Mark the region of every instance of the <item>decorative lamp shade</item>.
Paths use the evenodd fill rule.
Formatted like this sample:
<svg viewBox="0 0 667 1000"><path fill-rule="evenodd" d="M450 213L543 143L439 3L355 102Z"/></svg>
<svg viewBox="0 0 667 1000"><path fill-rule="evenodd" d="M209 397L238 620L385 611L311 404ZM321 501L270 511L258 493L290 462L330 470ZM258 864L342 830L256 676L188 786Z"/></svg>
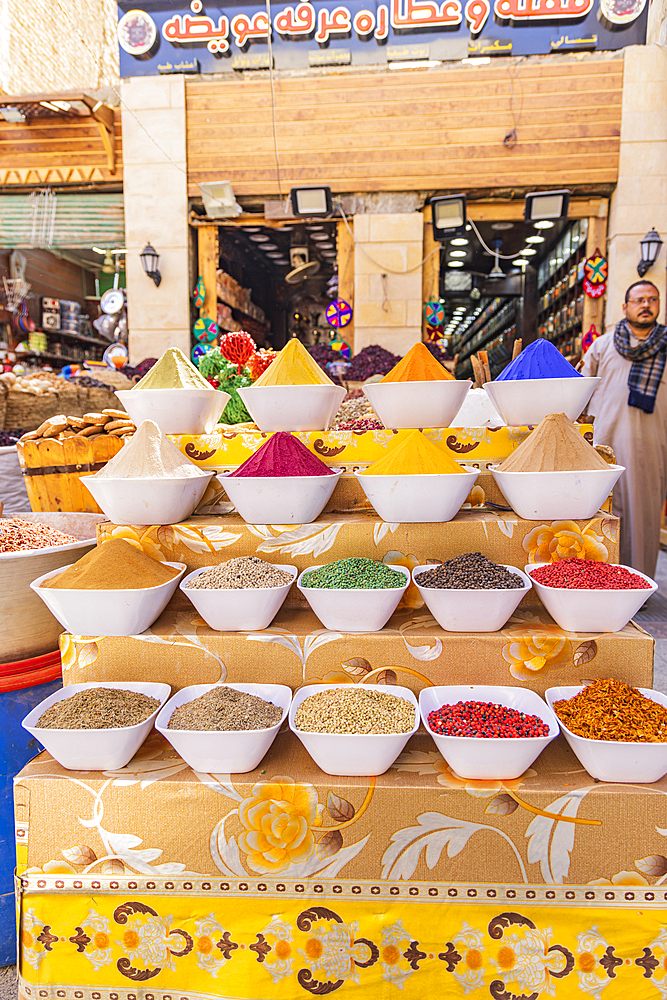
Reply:
<svg viewBox="0 0 667 1000"><path fill-rule="evenodd" d="M659 234L655 229L651 229L640 242L642 260L649 264L653 264L657 258L663 243Z"/></svg>
<svg viewBox="0 0 667 1000"><path fill-rule="evenodd" d="M151 244L147 244L141 253L140 256L144 270L147 275L151 276L158 271L159 255Z"/></svg>

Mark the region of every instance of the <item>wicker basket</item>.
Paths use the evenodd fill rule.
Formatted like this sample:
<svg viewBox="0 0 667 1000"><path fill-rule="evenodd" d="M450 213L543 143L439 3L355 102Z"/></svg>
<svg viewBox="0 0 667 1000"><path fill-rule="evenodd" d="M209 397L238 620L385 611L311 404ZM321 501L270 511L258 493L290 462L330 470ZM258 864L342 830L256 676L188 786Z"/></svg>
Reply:
<svg viewBox="0 0 667 1000"><path fill-rule="evenodd" d="M25 431L36 429L48 418L60 414L67 414L73 416L83 416L85 412L98 411L107 408L122 409L118 399L113 392L97 388L78 387L74 385L54 393L46 393L39 395L11 390L6 395L6 411L2 417L1 429L20 428Z"/></svg>
<svg viewBox="0 0 667 1000"><path fill-rule="evenodd" d="M61 441L54 440L26 441L18 443L18 454L32 511L67 511L97 513L103 513L81 480L99 470L119 451L124 443L112 436L103 436L91 442L87 437L74 436Z"/></svg>

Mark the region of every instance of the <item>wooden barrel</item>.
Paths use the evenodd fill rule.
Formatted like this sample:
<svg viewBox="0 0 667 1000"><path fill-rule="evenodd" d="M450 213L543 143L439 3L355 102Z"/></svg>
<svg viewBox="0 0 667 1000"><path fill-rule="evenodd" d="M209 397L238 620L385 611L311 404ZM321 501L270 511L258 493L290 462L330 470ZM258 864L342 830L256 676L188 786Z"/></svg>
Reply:
<svg viewBox="0 0 667 1000"><path fill-rule="evenodd" d="M103 513L81 480L98 471L119 451L123 444L117 437L104 435L92 441L82 436L72 436L61 441L44 439L37 442L28 440L18 442L18 454L32 511L72 511L95 513Z"/></svg>

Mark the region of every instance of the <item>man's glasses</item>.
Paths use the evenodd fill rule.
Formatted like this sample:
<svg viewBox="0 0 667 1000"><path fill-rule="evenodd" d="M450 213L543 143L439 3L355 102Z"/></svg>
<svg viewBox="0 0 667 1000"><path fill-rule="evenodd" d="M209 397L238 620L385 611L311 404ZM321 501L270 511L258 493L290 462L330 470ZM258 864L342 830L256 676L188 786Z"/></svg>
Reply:
<svg viewBox="0 0 667 1000"><path fill-rule="evenodd" d="M632 298L628 300L628 304L635 305L655 305L659 304L659 299L656 295L651 297L643 298Z"/></svg>

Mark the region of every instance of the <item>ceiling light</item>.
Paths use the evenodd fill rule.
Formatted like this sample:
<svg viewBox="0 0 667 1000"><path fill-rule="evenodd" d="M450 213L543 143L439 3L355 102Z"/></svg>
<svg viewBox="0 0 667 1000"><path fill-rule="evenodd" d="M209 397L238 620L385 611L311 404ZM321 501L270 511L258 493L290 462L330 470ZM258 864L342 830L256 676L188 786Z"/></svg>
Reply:
<svg viewBox="0 0 667 1000"><path fill-rule="evenodd" d="M448 262L448 267L453 268L461 268L464 266L462 261L451 260L449 261Z"/></svg>
<svg viewBox="0 0 667 1000"><path fill-rule="evenodd" d="M331 242L324 242L318 244L318 249L323 250L321 251L327 250L331 250L334 248L334 244Z"/></svg>
<svg viewBox="0 0 667 1000"><path fill-rule="evenodd" d="M463 246L469 244L469 240L465 238L460 237L450 240L451 244L455 246Z"/></svg>
<svg viewBox="0 0 667 1000"><path fill-rule="evenodd" d="M530 262L525 259L521 258L517 258L516 260L515 258L514 264L520 266L525 266Z"/></svg>
<svg viewBox="0 0 667 1000"><path fill-rule="evenodd" d="M276 244L269 242L265 242L267 243L263 243L258 247L263 251L270 251L279 250Z"/></svg>
<svg viewBox="0 0 667 1000"><path fill-rule="evenodd" d="M542 220L544 221L539 221L534 224L536 229L549 229L554 227L554 221Z"/></svg>
<svg viewBox="0 0 667 1000"><path fill-rule="evenodd" d="M523 249L521 253L522 253L523 256L531 256L536 254L538 252L534 249L529 247Z"/></svg>
<svg viewBox="0 0 667 1000"><path fill-rule="evenodd" d="M331 191L328 186L292 188L290 194L293 214L299 217L325 217L330 216L333 210Z"/></svg>
<svg viewBox="0 0 667 1000"><path fill-rule="evenodd" d="M537 235L532 235L526 238L526 242L529 243L536 244L545 242L545 238L541 236Z"/></svg>
<svg viewBox="0 0 667 1000"><path fill-rule="evenodd" d="M269 258L277 260L282 260L286 259L284 258L282 253L278 251L279 252L269 252L267 255Z"/></svg>
<svg viewBox="0 0 667 1000"><path fill-rule="evenodd" d="M491 229L498 231L503 231L511 229L514 227L514 223L510 222L496 222L491 224Z"/></svg>
<svg viewBox="0 0 667 1000"><path fill-rule="evenodd" d="M526 221L550 220L567 218L570 195L570 191L565 189L528 193L525 198L524 217Z"/></svg>
<svg viewBox="0 0 667 1000"><path fill-rule="evenodd" d="M251 241L259 243L266 242L270 240L269 236L259 233L249 237Z"/></svg>
<svg viewBox="0 0 667 1000"><path fill-rule="evenodd" d="M256 233L261 232L261 227L249 227L245 226L241 228L243 229L242 230L247 233Z"/></svg>
<svg viewBox="0 0 667 1000"><path fill-rule="evenodd" d="M458 258L464 258L467 256L467 252L463 250L451 250L449 252L451 257Z"/></svg>
<svg viewBox="0 0 667 1000"><path fill-rule="evenodd" d="M322 232L313 232L311 235L311 239L315 241L320 241L329 239L328 233Z"/></svg>

